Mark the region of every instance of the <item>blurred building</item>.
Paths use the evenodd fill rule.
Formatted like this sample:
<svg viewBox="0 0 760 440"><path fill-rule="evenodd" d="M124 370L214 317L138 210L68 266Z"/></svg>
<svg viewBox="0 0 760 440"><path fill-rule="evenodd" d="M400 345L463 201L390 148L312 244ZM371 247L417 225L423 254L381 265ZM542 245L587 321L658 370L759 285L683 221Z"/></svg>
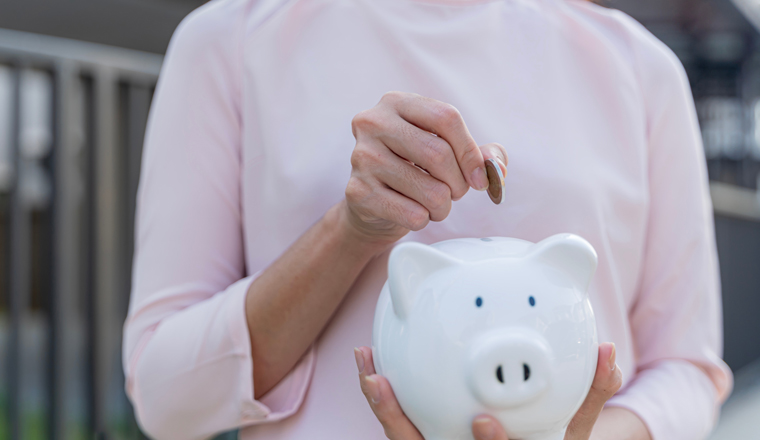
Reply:
<svg viewBox="0 0 760 440"><path fill-rule="evenodd" d="M1 0L0 11L0 353L0 439L141 438L123 390L120 353L120 333L127 306L131 265L134 203L145 122L163 55L176 24L202 0ZM726 361L737 373L738 386L715 438L744 439L748 411L760 411L760 199L760 35L731 0L609 0L607 4L633 15L674 50L685 66L691 82L703 136L713 198L723 286Z"/></svg>

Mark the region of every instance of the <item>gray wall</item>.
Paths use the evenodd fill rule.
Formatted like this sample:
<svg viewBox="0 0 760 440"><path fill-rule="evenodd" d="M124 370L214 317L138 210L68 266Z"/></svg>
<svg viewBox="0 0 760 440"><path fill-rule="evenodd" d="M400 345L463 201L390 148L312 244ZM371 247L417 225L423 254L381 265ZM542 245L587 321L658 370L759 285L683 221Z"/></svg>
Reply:
<svg viewBox="0 0 760 440"><path fill-rule="evenodd" d="M106 44L163 54L174 29L184 16L207 0L0 0L0 27ZM661 24L675 22L687 22L690 28L747 28L748 24L727 0L601 0L605 4L622 10L655 29Z"/></svg>
<svg viewBox="0 0 760 440"><path fill-rule="evenodd" d="M199 5L203 4L206 0L0 0L0 28L5 28L106 44L157 53L164 53L173 31L182 18Z"/></svg>

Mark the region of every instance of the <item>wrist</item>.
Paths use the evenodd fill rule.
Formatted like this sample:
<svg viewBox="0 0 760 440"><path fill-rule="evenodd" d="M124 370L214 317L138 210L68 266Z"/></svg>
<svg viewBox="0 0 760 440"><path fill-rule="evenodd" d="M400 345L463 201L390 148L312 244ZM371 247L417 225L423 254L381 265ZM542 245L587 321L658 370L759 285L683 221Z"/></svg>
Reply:
<svg viewBox="0 0 760 440"><path fill-rule="evenodd" d="M340 243L342 248L358 256L364 256L373 257L385 251L397 241L397 238L392 238L368 234L356 227L350 217L351 215L345 199L340 202L329 209L322 220L331 235Z"/></svg>

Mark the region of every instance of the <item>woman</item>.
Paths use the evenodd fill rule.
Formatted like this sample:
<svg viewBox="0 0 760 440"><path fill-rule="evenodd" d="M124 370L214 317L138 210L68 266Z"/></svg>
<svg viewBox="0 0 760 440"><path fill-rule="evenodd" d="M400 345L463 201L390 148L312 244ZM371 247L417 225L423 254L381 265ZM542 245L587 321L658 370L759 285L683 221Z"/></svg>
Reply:
<svg viewBox="0 0 760 440"><path fill-rule="evenodd" d="M710 203L697 123L684 70L668 49L626 15L577 0L215 0L193 13L179 26L170 46L150 116L139 195L134 283L124 345L127 388L144 431L160 440L202 438L240 426L243 439L377 439L412 440L421 438L400 409L386 380L374 374L369 349L373 309L383 281L387 250L400 238L428 243L456 237L511 236L536 242L561 231L584 236L598 251L600 264L590 291L601 341L600 360L594 387L569 429L566 439L699 439L710 431L718 406L730 389L730 372L719 356L721 348L719 292ZM507 202L497 207L479 190L485 188L484 159L494 158L506 165L509 150ZM472 421L477 439L506 439L503 428L485 415ZM358 366L368 408L352 379Z"/></svg>

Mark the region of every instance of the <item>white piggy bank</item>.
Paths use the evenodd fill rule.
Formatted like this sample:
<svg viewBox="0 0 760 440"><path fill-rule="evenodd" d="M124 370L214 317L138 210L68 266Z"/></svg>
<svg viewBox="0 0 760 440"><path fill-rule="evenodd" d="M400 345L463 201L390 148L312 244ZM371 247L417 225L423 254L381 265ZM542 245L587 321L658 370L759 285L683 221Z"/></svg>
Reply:
<svg viewBox="0 0 760 440"><path fill-rule="evenodd" d="M499 420L511 439L538 440L562 440L567 426L589 391L597 366L598 348L595 322L587 291L597 265L597 255L589 243L574 234L559 234L535 244L522 240L506 238L454 239L429 246L412 242L399 244L390 255L387 281L378 300L373 329L373 352L376 371L388 379L403 410L427 440L472 439L471 424L476 415L487 413Z"/></svg>

